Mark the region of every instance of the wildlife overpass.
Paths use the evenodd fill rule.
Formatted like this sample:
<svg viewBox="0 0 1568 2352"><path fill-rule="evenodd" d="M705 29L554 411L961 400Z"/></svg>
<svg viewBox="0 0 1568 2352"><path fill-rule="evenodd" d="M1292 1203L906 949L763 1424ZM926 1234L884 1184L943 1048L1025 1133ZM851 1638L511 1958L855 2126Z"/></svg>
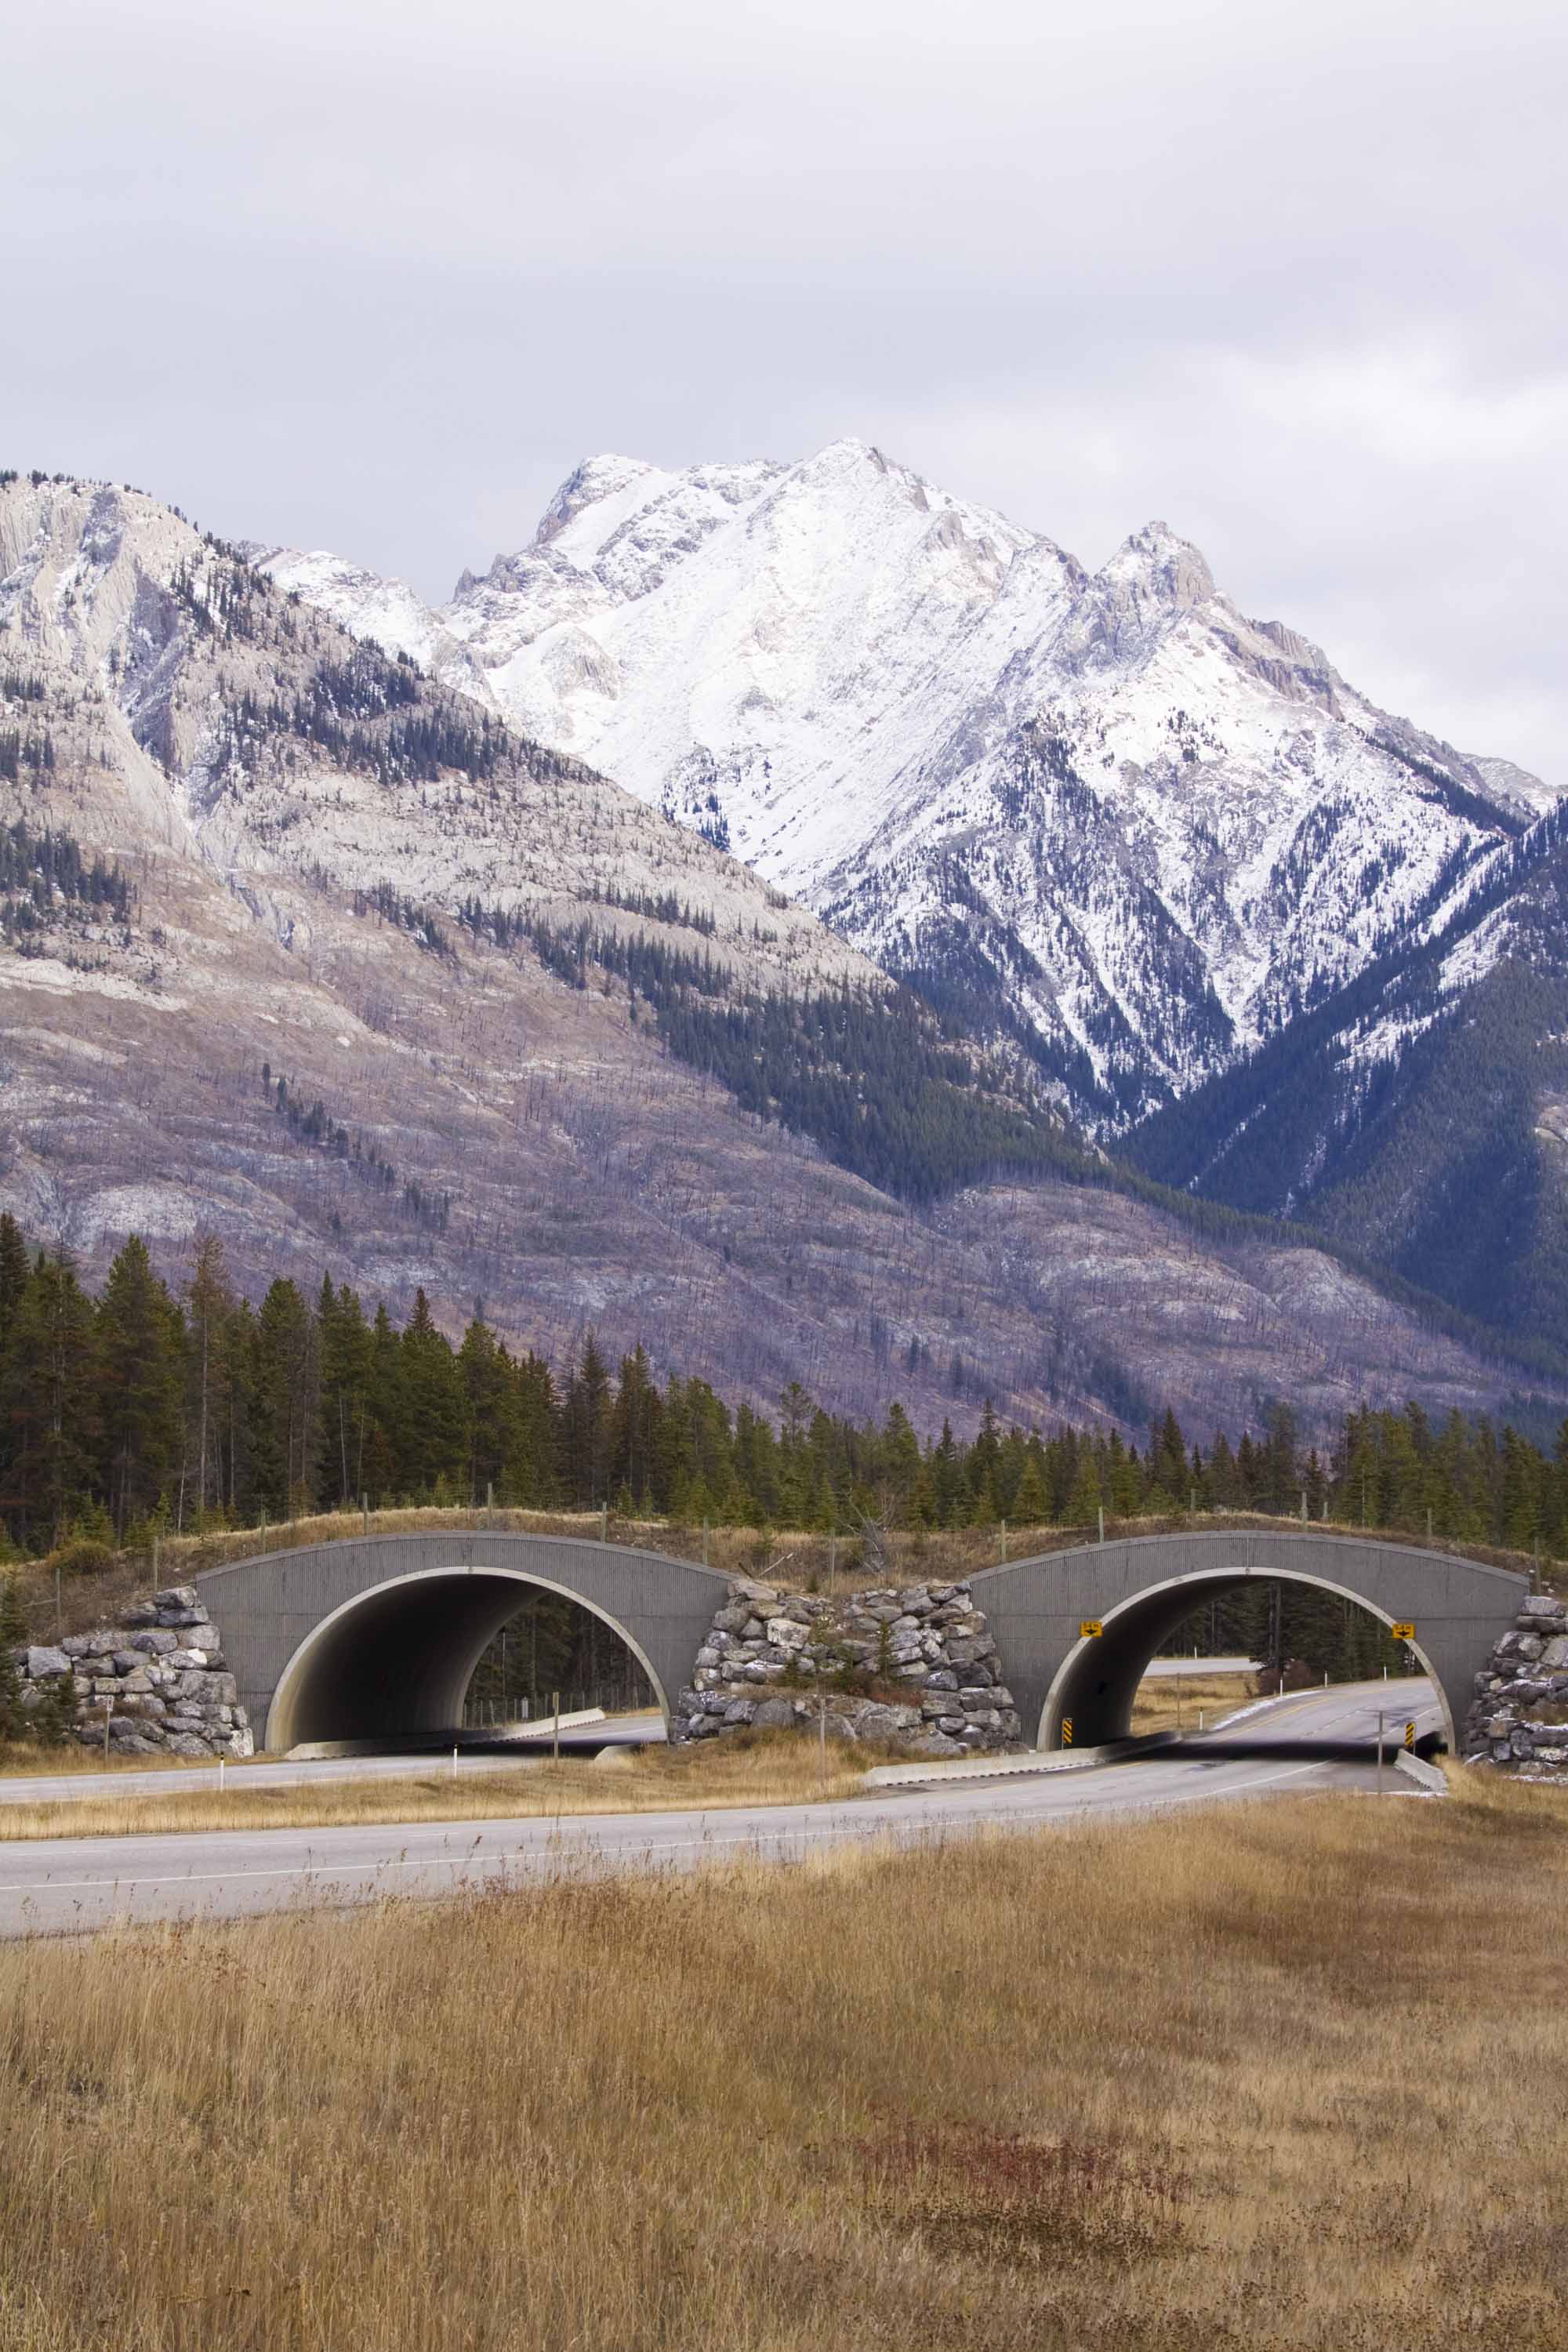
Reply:
<svg viewBox="0 0 1568 2352"><path fill-rule="evenodd" d="M625 1642L643 1668L667 1717L727 1595L724 1574L659 1554L576 1538L456 1530L359 1538L264 1556L208 1570L195 1579L262 1744L274 1753L308 1741L436 1738L461 1723L466 1688L489 1642L534 1589L558 1593L588 1610ZM1097 1746L1126 1734L1138 1680L1162 1643L1199 1606L1257 1580L1302 1582L1356 1603L1406 1637L1438 1694L1450 1750L1456 1750L1478 1674L1529 1590L1523 1577L1446 1553L1335 1533L1220 1528L1089 1544L978 1571L970 1580L975 1605L984 1612L1027 1737L1041 1748Z"/></svg>
<svg viewBox="0 0 1568 2352"><path fill-rule="evenodd" d="M594 1613L627 1645L646 1673L666 1716L727 1592L724 1574L661 1555L589 1540L479 1530L358 1538L263 1556L207 1571L194 1580L221 1634L226 1657L261 1743L270 1752L322 1740L370 1741L442 1734L461 1724L467 1686L492 1638L538 1589L563 1596Z"/></svg>
<svg viewBox="0 0 1568 2352"><path fill-rule="evenodd" d="M1091 1544L976 1572L971 1580L975 1604L986 1613L1026 1736L1040 1748L1097 1745L1126 1736L1138 1682L1157 1648L1198 1608L1257 1580L1303 1583L1355 1603L1407 1638L1439 1697L1448 1750L1456 1754L1476 1682L1499 1636L1511 1626L1530 1586L1521 1575L1446 1553L1342 1533L1218 1528Z"/></svg>

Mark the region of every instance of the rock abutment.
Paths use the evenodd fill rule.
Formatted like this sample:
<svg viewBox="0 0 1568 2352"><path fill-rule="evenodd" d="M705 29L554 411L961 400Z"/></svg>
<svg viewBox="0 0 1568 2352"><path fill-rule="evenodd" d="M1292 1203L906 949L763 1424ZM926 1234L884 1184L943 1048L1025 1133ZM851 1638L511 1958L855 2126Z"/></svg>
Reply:
<svg viewBox="0 0 1568 2352"><path fill-rule="evenodd" d="M1467 1722L1463 1745L1467 1761L1498 1765L1516 1773L1552 1778L1568 1777L1568 1604L1550 1595L1533 1595L1523 1601L1513 1627L1500 1637L1485 1667L1475 1677L1475 1696Z"/></svg>
<svg viewBox="0 0 1568 2352"><path fill-rule="evenodd" d="M193 1585L164 1589L120 1611L117 1624L67 1637L57 1644L32 1644L15 1650L24 1710L39 1706L47 1695L66 1698L75 1737L87 1747L107 1745L117 1755L170 1755L190 1759L251 1756L254 1737L215 1626Z"/></svg>
<svg viewBox="0 0 1568 2352"><path fill-rule="evenodd" d="M925 1756L953 1757L1012 1748L1019 1742L1020 1723L984 1612L976 1608L967 1583L869 1589L836 1600L736 1578L697 1656L690 1684L677 1694L669 1732L675 1743L710 1738L747 1727L822 1727L832 1738L896 1743Z"/></svg>

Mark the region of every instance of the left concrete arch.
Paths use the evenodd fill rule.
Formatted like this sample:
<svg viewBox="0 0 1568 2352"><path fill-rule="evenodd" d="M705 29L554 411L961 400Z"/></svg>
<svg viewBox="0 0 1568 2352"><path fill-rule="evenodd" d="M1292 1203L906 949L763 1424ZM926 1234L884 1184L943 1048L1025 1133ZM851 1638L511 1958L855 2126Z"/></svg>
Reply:
<svg viewBox="0 0 1568 2352"><path fill-rule="evenodd" d="M210 1570L194 1580L219 1630L241 1699L270 1752L320 1739L370 1739L448 1731L460 1720L463 1695L486 1646L534 1587L563 1595L589 1611L626 1642L647 1674L668 1720L670 1699L686 1680L727 1587L723 1574L661 1555L586 1541L481 1531L371 1537L270 1554Z"/></svg>

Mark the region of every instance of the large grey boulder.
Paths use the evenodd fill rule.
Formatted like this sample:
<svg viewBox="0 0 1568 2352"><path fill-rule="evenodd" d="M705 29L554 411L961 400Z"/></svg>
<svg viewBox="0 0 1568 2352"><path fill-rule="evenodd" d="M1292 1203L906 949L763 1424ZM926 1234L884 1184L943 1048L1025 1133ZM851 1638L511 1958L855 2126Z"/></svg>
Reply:
<svg viewBox="0 0 1568 2352"><path fill-rule="evenodd" d="M71 1662L63 1649L50 1646L36 1645L26 1649L26 1672L30 1680L38 1681L69 1674L71 1670Z"/></svg>

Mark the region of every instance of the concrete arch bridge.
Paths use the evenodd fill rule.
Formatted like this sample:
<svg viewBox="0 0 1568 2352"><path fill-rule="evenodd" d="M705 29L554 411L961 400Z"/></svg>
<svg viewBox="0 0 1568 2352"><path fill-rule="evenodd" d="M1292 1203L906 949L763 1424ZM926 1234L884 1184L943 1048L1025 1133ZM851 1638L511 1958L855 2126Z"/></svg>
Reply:
<svg viewBox="0 0 1568 2352"><path fill-rule="evenodd" d="M724 1574L658 1554L590 1541L478 1530L368 1537L271 1554L209 1570L195 1579L263 1746L275 1753L306 1741L437 1737L461 1722L466 1687L490 1641L535 1587L564 1596L591 1612L625 1642L647 1674L667 1717L727 1592ZM1456 1750L1476 1677L1528 1591L1524 1578L1465 1559L1369 1538L1283 1528L1278 1531L1217 1529L1087 1545L975 1572L970 1580L976 1605L985 1612L1026 1733L1042 1748L1060 1746L1067 1719L1080 1748L1123 1735L1142 1672L1163 1641L1202 1603L1256 1579L1303 1581L1357 1603L1391 1626L1413 1625L1413 1645L1440 1699L1449 1748Z"/></svg>

